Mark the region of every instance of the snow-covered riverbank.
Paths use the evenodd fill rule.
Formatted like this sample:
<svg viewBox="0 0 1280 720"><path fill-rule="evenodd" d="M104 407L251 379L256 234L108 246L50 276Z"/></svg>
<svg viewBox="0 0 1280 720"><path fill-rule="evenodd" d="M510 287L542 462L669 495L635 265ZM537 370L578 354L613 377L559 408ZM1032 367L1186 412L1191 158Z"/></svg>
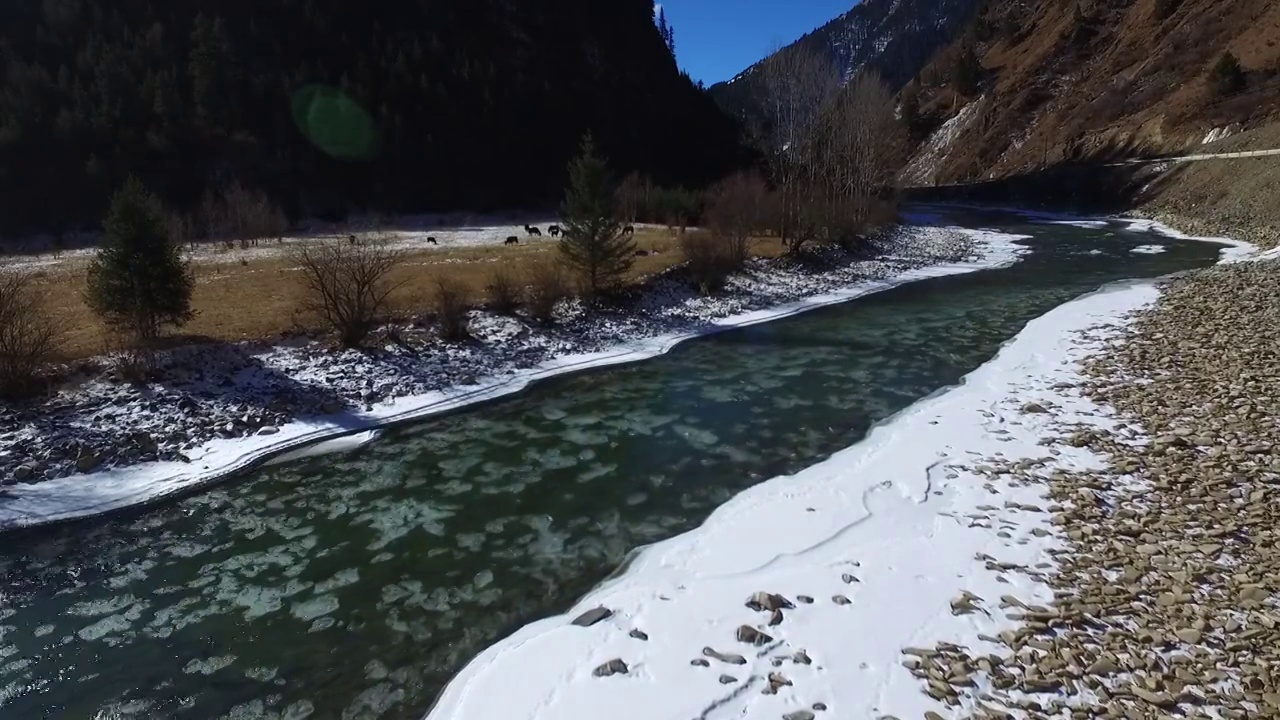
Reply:
<svg viewBox="0 0 1280 720"><path fill-rule="evenodd" d="M1160 295L1154 283L1117 285L1066 304L1033 321L993 359L951 390L916 404L875 429L864 441L809 469L755 486L724 504L698 529L642 550L618 576L589 594L570 613L527 626L478 656L450 684L428 717L455 720L588 720L626 710L627 716L715 720L748 717L808 720L825 717L939 717L952 703L967 717L989 691L1041 702L1059 689L1014 666L1015 688L990 688L991 663L1004 662L1012 632L1029 619L1054 618L1054 594L1048 583L1066 532L1040 478L1063 472L1101 470L1106 461L1079 442L1047 442L1073 433L1104 433L1117 429L1115 414L1080 394L1081 365L1117 335L1133 312L1153 305ZM1237 259L1253 250L1246 243L1231 243L1223 259ZM961 647L966 660L951 662L944 653Z"/></svg>
<svg viewBox="0 0 1280 720"><path fill-rule="evenodd" d="M151 501L210 482L284 452L337 436L357 443L376 427L419 418L518 391L532 381L567 372L653 357L687 338L782 317L924 278L967 272L1013 263L1022 249L1013 236L949 227L911 227L898 232L877 261L838 259L819 271L763 262L715 298L697 298L675 281L660 281L626 311L586 314L571 309L558 327L547 329L481 312L472 315L473 344L450 346L437 343L415 348L390 345L377 354L326 352L314 343L268 347L240 346L189 349L170 358L164 381L138 387L94 378L42 405L20 411L0 409L5 430L0 436L0 478L12 483L0 495L0 529L78 518Z"/></svg>

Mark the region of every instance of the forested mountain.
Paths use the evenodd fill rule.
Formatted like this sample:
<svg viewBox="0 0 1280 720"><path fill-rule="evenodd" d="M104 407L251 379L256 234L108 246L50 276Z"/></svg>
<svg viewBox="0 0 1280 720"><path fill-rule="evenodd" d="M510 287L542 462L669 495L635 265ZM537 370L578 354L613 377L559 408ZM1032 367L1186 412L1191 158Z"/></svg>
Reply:
<svg viewBox="0 0 1280 720"><path fill-rule="evenodd" d="M861 69L874 70L895 91L911 80L939 49L947 45L974 15L979 0L864 0L850 10L788 46L814 50L829 58L846 81ZM709 89L713 96L730 114L740 118L749 117L753 100L761 95L759 74L766 58L727 82L717 84Z"/></svg>
<svg viewBox="0 0 1280 720"><path fill-rule="evenodd" d="M617 171L640 170L665 183L701 183L722 173L737 159L737 129L686 76L682 76L654 24L652 0L188 0L6 0L0 14L0 234L65 229L96 223L109 192L134 173L175 208L192 207L206 190L235 182L266 191L294 216L337 216L354 209L395 212L528 206L553 204L563 185L565 165L585 130L591 130Z"/></svg>

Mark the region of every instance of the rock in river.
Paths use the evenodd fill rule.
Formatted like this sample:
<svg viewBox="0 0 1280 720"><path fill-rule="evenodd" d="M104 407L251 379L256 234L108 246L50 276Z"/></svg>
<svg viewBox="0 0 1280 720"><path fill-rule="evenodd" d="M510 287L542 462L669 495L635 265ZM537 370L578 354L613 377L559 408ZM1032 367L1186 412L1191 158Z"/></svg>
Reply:
<svg viewBox="0 0 1280 720"><path fill-rule="evenodd" d="M572 621L572 624L581 627L589 627L612 616L612 611L603 607L598 607L582 614Z"/></svg>

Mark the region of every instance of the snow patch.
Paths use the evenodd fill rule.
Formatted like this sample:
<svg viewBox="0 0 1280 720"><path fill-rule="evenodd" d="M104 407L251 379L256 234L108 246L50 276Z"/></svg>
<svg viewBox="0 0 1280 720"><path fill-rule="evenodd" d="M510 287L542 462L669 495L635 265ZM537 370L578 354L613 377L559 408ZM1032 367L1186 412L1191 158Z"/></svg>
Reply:
<svg viewBox="0 0 1280 720"><path fill-rule="evenodd" d="M979 98L963 107L959 112L940 127L930 136L903 171L900 178L903 184L909 186L931 185L934 174L955 140L969 125L977 115L977 109L982 106L983 98Z"/></svg>
<svg viewBox="0 0 1280 720"><path fill-rule="evenodd" d="M1202 140L1201 144L1206 145L1226 138L1234 134L1238 127L1234 125L1229 125L1218 128L1216 127L1211 129Z"/></svg>

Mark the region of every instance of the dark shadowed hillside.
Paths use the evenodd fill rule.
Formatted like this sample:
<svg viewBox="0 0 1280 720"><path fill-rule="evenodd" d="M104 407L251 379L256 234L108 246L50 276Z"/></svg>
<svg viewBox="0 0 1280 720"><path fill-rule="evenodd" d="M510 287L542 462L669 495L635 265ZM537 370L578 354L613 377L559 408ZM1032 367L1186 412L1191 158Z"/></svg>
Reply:
<svg viewBox="0 0 1280 720"><path fill-rule="evenodd" d="M896 90L911 80L939 49L950 42L972 15L979 0L865 0L847 12L788 46L810 48L829 56L846 80L862 68L876 71L892 89ZM729 113L740 118L749 117L754 98L759 98L758 76L763 61L745 70L731 81L714 85L709 91Z"/></svg>
<svg viewBox="0 0 1280 720"><path fill-rule="evenodd" d="M681 75L652 22L652 0L382 0L356 3L339 0L134 0L117 4L82 0L11 0L0 12L0 233L64 229L96 223L109 191L134 172L174 207L190 207L209 188L236 181L267 192L294 215L339 215L354 209L395 212L548 205L561 189L565 164L584 131L591 129L619 171L638 169L665 183L699 183L718 175L736 159L736 131L708 97Z"/></svg>

